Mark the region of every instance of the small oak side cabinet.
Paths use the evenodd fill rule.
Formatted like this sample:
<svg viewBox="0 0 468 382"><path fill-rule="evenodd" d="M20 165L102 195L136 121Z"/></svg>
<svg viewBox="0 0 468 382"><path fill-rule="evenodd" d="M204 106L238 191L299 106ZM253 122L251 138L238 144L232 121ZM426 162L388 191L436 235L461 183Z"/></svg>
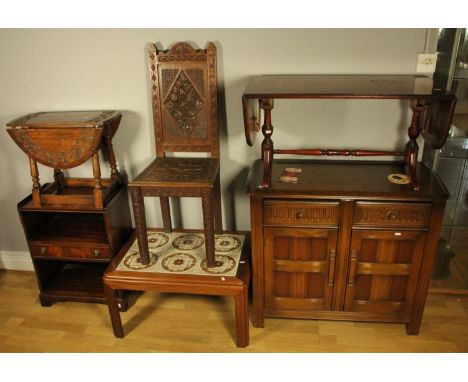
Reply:
<svg viewBox="0 0 468 382"><path fill-rule="evenodd" d="M40 292L39 298L42 306L49 306L56 301L107 302L102 281L102 277L106 268L133 231L124 177L119 173L112 143L112 139L118 129L122 115L117 110L93 110L89 111L38 112L26 115L9 122L7 131L14 141L28 157L32 182L32 193L18 204L18 209L38 281ZM92 162L92 177L82 178L66 176L63 170L72 170L89 160ZM53 182L40 184L38 162L53 171ZM101 175L101 150L109 163L110 177L104 179ZM120 300L121 309L126 309L126 301L123 294Z"/></svg>
<svg viewBox="0 0 468 382"><path fill-rule="evenodd" d="M272 164L270 187L263 187L263 164L261 160L255 162L249 175L248 186L251 208L254 326L264 327L264 317L278 317L389 322L405 323L408 334L418 334L431 275L445 204L448 194L444 186L429 168L420 163L416 169L421 188L417 192L407 184L396 184L389 181L388 175L404 173L404 165L392 162L274 160ZM279 180L287 168L298 168L302 170L297 183L286 183Z"/></svg>

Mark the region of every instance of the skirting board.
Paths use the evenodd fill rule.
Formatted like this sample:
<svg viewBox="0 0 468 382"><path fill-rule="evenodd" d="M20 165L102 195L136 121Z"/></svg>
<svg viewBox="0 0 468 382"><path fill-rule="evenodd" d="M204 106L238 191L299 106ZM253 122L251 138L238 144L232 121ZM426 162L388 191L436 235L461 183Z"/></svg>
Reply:
<svg viewBox="0 0 468 382"><path fill-rule="evenodd" d="M34 269L32 261L29 252L21 251L0 251L0 269L17 270L33 271Z"/></svg>

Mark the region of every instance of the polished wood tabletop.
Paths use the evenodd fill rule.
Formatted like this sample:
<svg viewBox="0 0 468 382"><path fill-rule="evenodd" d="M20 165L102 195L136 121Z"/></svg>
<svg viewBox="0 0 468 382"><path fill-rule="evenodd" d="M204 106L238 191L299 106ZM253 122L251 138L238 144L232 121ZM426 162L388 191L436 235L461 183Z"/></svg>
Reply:
<svg viewBox="0 0 468 382"><path fill-rule="evenodd" d="M374 98L393 99L436 98L454 97L442 89L433 89L433 79L419 75L305 75L261 75L252 77L244 93L245 97L250 99L257 98Z"/></svg>
<svg viewBox="0 0 468 382"><path fill-rule="evenodd" d="M28 114L11 121L7 124L8 127L19 128L64 128L87 127L100 127L114 119L121 118L121 112L112 110L95 110L91 111L67 111L45 112L40 112Z"/></svg>

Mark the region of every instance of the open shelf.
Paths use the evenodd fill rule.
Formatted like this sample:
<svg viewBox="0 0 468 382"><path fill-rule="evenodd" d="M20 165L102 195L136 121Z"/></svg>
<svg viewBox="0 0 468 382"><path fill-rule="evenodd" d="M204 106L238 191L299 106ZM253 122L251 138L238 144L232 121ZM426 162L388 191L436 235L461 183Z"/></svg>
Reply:
<svg viewBox="0 0 468 382"><path fill-rule="evenodd" d="M48 243L49 244L73 244L79 242L83 244L108 245L108 242L105 227L102 215L88 214L79 214L71 213L67 214L61 213L50 213L47 222L35 232L31 233L29 239L31 243L38 244Z"/></svg>
<svg viewBox="0 0 468 382"><path fill-rule="evenodd" d="M90 263L83 264L67 263L64 268L55 275L47 285L42 294L45 297L56 297L54 298L66 297L66 301L73 300L78 301L101 302L105 303L105 295L101 279L108 264Z"/></svg>
<svg viewBox="0 0 468 382"><path fill-rule="evenodd" d="M37 277L40 291L40 301L43 306L49 306L58 301L69 301L106 303L102 281L104 271L121 247L132 233L131 220L126 188L121 186L102 209L64 209L57 206L39 208L32 206L32 199L31 194L18 204L18 210L30 251ZM124 308L127 304L122 298L120 302Z"/></svg>

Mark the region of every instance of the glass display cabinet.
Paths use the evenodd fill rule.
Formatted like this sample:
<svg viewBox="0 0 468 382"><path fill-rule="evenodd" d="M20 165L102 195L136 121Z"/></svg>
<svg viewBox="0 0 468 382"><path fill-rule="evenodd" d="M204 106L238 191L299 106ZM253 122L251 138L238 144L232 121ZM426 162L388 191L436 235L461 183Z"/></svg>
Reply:
<svg viewBox="0 0 468 382"><path fill-rule="evenodd" d="M438 60L434 80L442 88L452 92L457 96L457 101L448 138L444 147L436 151L425 145L423 161L434 170L445 184L450 194L450 198L447 202L444 217L438 253L432 277L431 286L432 290L460 292L468 293L468 33L467 29L449 29L440 29L437 49L438 53Z"/></svg>

